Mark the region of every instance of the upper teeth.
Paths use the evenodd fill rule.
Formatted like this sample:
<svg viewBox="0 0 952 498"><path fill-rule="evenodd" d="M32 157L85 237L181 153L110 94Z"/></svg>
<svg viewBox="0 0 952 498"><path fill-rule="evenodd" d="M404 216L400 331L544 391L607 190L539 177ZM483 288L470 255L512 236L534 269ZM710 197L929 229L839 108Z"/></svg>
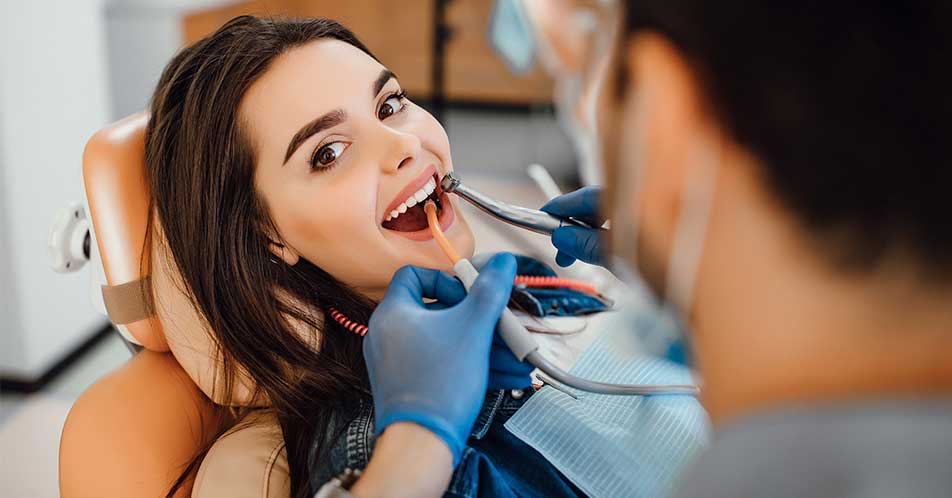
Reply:
<svg viewBox="0 0 952 498"><path fill-rule="evenodd" d="M386 221L389 221L396 218L401 214L406 212L408 208L412 207L418 203L423 202L429 195L433 193L436 187L436 181L431 177L428 182L421 188L412 194L402 203L388 214Z"/></svg>

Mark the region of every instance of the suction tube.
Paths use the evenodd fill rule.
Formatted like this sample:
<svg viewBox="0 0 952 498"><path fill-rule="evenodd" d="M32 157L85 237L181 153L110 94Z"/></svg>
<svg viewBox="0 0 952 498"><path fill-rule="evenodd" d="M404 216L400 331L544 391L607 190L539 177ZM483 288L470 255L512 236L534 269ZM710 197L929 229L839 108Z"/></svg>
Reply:
<svg viewBox="0 0 952 498"><path fill-rule="evenodd" d="M553 364L540 353L538 345L531 333L527 330L513 313L507 307L500 318L497 329L509 348L520 361L527 361L556 381L566 386L592 393L611 395L698 395L699 389L694 385L630 385L603 383L580 378L565 371ZM436 207L433 201L427 201L424 206L430 230L440 247L452 262L455 273L468 292L478 276L478 272L469 260L459 256L443 233L438 224Z"/></svg>

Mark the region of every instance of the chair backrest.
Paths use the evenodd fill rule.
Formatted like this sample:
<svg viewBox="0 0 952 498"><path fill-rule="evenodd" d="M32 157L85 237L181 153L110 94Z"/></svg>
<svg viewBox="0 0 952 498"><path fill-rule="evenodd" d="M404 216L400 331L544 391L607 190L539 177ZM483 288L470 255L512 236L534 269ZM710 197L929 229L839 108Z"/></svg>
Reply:
<svg viewBox="0 0 952 498"><path fill-rule="evenodd" d="M83 176L89 208L89 214L108 286L104 286L104 301L110 318L126 339L154 351L168 351L169 347L160 322L153 312L148 299L148 279L150 271L150 261L141 259L151 254L142 252L146 242L149 197L144 166L144 133L149 117L147 113L137 113L113 124L96 133L88 142L83 157Z"/></svg>
<svg viewBox="0 0 952 498"><path fill-rule="evenodd" d="M108 126L94 135L87 144L83 159L83 174L91 222L108 285L102 287L103 299L110 318L124 336L150 350L161 352L170 351L199 388L213 401L222 402L227 398L219 388L223 383L215 381L220 365L214 344L207 330L207 324L194 307L186 294L174 261L167 252L161 233L161 221L155 216L151 232L148 227L150 194L147 182L144 156L145 130L150 116L145 112L132 115ZM231 398L233 404L250 405L251 382L246 375L239 375Z"/></svg>
<svg viewBox="0 0 952 498"><path fill-rule="evenodd" d="M216 358L205 324L183 291L174 263L165 250L157 220L148 234L149 196L144 157L145 130L150 116L140 112L108 126L89 139L83 158L83 173L91 222L106 281L102 290L107 312L125 338L146 348L121 367L95 382L74 404L64 426L60 449L60 494L65 498L92 496L119 496L137 498L163 496L188 463L225 424L234 423L211 403L223 400L222 393L213 392ZM215 469L235 469L221 463L235 460L255 462L240 467L249 476L268 476L275 469L279 480L269 479L279 496L287 496L286 463L260 436L262 428L235 433L213 453L218 456L202 475L202 496L236 496L215 490L233 488L233 480ZM238 404L251 404L245 377L239 379L234 398ZM191 495L191 480L174 495L179 498ZM280 436L266 442L283 445Z"/></svg>

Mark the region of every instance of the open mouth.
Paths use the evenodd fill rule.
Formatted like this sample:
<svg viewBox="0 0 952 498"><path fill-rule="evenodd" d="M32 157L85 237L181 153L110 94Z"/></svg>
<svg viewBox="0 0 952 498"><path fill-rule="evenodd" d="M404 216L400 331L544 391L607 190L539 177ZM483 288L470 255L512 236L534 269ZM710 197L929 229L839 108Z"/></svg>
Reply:
<svg viewBox="0 0 952 498"><path fill-rule="evenodd" d="M427 200L433 200L436 205L438 217L442 219L443 207L448 201L439 185L439 179L434 169L430 179L422 186L408 194L406 198L400 201L386 214L386 218L381 224L383 228L400 232L416 232L428 229L427 217L423 207Z"/></svg>

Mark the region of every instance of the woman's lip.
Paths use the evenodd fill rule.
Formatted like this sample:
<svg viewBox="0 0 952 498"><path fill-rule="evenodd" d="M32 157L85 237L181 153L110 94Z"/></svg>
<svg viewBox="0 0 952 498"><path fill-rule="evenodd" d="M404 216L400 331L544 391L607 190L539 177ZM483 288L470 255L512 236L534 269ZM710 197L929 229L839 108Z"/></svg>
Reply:
<svg viewBox="0 0 952 498"><path fill-rule="evenodd" d="M445 232L451 227L455 220L455 211L446 193L441 193L440 198L442 209L439 218L439 224L441 229ZM414 241L427 241L433 239L432 233L428 227L422 230L411 232L404 232L392 230L387 231L394 233Z"/></svg>
<svg viewBox="0 0 952 498"><path fill-rule="evenodd" d="M383 214L380 223L382 224L390 213L398 208L400 204L404 202L411 195L425 186L428 181L432 178L436 179L438 186L439 180L437 173L437 169L435 165L431 164L425 168L423 172L413 181L408 184L399 192Z"/></svg>

